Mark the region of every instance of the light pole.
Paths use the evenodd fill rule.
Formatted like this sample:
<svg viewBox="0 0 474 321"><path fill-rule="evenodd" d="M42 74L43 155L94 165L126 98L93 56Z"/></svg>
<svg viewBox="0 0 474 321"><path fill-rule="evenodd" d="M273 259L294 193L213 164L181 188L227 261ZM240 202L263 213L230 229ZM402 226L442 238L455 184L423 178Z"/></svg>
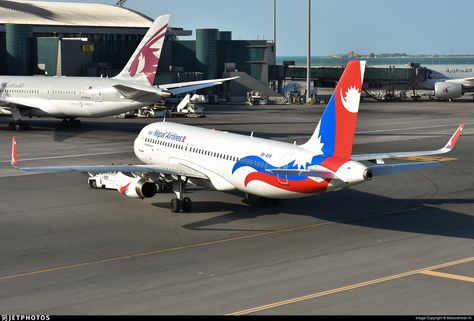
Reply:
<svg viewBox="0 0 474 321"><path fill-rule="evenodd" d="M273 0L273 39L275 51L276 51L276 46L277 38L276 40L277 34L277 0Z"/></svg>
<svg viewBox="0 0 474 321"><path fill-rule="evenodd" d="M306 102L308 103L311 97L310 91L311 87L311 0L308 0L308 22L307 43L307 89Z"/></svg>

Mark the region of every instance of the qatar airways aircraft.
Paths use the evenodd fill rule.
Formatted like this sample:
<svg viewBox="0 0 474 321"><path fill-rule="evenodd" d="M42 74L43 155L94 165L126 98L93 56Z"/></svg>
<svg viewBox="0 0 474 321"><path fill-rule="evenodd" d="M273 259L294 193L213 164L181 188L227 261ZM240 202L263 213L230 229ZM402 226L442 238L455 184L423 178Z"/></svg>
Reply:
<svg viewBox="0 0 474 321"><path fill-rule="evenodd" d="M55 77L33 76L0 76L0 114L11 115L14 121L9 124L9 128L19 130L28 129L30 125L23 119L34 117L52 117L63 119L63 126L80 126L80 121L76 118L81 117L87 118L111 116L153 104L161 98L222 84L223 82L237 78L218 79L170 84L161 85L157 88L153 86L161 52L170 16L164 15L156 19L148 31L124 68L118 75L112 78L84 77Z"/></svg>
<svg viewBox="0 0 474 321"><path fill-rule="evenodd" d="M455 145L463 129L462 123L446 145L438 150L429 151L365 154L352 155L352 151L365 65L365 61L351 61L347 66L311 138L305 144L299 145L189 126L165 121L151 124L143 128L134 142L134 153L146 165L108 166L71 166L19 167L17 160L17 149L15 136L12 143L12 166L24 171L49 173L60 172L85 172L90 174L89 183L94 188L114 188L126 197L143 198L152 197L168 182L176 196L171 202L171 210L189 212L192 206L191 200L184 196L186 184L190 182L196 185L208 187L220 191L230 191L237 190L260 197L264 206L275 200L311 196L324 192L337 190L368 181L373 177L429 168L439 166L438 162L418 162L384 165L363 164L362 160L383 164L383 159L448 153Z"/></svg>

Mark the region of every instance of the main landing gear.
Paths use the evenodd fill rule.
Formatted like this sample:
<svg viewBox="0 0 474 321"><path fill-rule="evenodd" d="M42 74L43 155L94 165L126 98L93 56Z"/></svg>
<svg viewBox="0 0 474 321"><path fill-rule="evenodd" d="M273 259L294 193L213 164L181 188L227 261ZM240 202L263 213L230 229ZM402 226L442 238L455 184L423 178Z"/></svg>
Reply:
<svg viewBox="0 0 474 321"><path fill-rule="evenodd" d="M12 108L11 112L13 120L13 121L9 123L9 127L8 125L9 130L15 130L19 131L28 130L30 127L28 122L22 120L24 116L19 108Z"/></svg>
<svg viewBox="0 0 474 321"><path fill-rule="evenodd" d="M183 179L180 175L177 181L173 183L173 188L172 186L173 191L176 195L176 198L173 198L170 203L170 208L173 213L177 213L181 211L186 212L191 212L192 208L192 203L191 199L187 197L183 197L184 186L185 186L187 182L187 178Z"/></svg>
<svg viewBox="0 0 474 321"><path fill-rule="evenodd" d="M278 199L273 199L261 197L260 196L259 201L259 202L262 207L276 207L280 205L280 200Z"/></svg>
<svg viewBox="0 0 474 321"><path fill-rule="evenodd" d="M9 130L15 130L19 131L28 130L30 127L28 122L20 120L16 121L14 121L10 122L8 126Z"/></svg>
<svg viewBox="0 0 474 321"><path fill-rule="evenodd" d="M20 119L20 120L13 121L9 123L8 128L10 130L15 130L19 131L28 130L30 129L30 126L28 122ZM66 128L77 128L81 127L81 121L78 119L63 119L61 122L61 127Z"/></svg>
<svg viewBox="0 0 474 321"><path fill-rule="evenodd" d="M71 119L63 119L61 123L61 126L64 128L77 128L81 126L81 121L78 119L73 118Z"/></svg>

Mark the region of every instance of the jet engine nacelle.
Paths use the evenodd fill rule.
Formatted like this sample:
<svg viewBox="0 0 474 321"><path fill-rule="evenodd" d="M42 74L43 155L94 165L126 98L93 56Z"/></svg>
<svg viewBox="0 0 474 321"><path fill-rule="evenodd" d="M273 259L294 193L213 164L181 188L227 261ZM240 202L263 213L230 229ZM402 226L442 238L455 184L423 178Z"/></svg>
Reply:
<svg viewBox="0 0 474 321"><path fill-rule="evenodd" d="M150 198L156 195L157 191L157 187L155 183L140 177L131 177L126 175L122 173L117 173L116 181L117 185L117 189L121 194L131 198L138 198L142 199L146 198Z"/></svg>
<svg viewBox="0 0 474 321"><path fill-rule="evenodd" d="M368 180L372 179L372 174L370 170L364 165L358 162L352 161L348 161L339 168L335 174L343 182L350 185L361 183Z"/></svg>
<svg viewBox="0 0 474 321"><path fill-rule="evenodd" d="M7 108L0 107L0 115L6 115L11 116L12 114L11 110Z"/></svg>
<svg viewBox="0 0 474 321"><path fill-rule="evenodd" d="M462 84L457 83L443 82L438 82L436 83L435 84L435 97L441 99L448 99L461 97L463 95L463 91Z"/></svg>

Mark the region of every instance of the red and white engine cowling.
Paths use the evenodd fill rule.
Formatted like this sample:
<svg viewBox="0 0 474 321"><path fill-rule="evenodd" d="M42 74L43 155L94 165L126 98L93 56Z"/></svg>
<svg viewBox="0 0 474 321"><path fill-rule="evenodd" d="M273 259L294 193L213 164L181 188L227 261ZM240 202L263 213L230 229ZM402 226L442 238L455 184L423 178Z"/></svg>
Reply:
<svg viewBox="0 0 474 321"><path fill-rule="evenodd" d="M150 198L156 195L157 191L157 187L155 183L140 177L131 177L126 175L122 173L117 173L116 179L117 189L122 195L132 198L138 198L142 199L146 198Z"/></svg>

